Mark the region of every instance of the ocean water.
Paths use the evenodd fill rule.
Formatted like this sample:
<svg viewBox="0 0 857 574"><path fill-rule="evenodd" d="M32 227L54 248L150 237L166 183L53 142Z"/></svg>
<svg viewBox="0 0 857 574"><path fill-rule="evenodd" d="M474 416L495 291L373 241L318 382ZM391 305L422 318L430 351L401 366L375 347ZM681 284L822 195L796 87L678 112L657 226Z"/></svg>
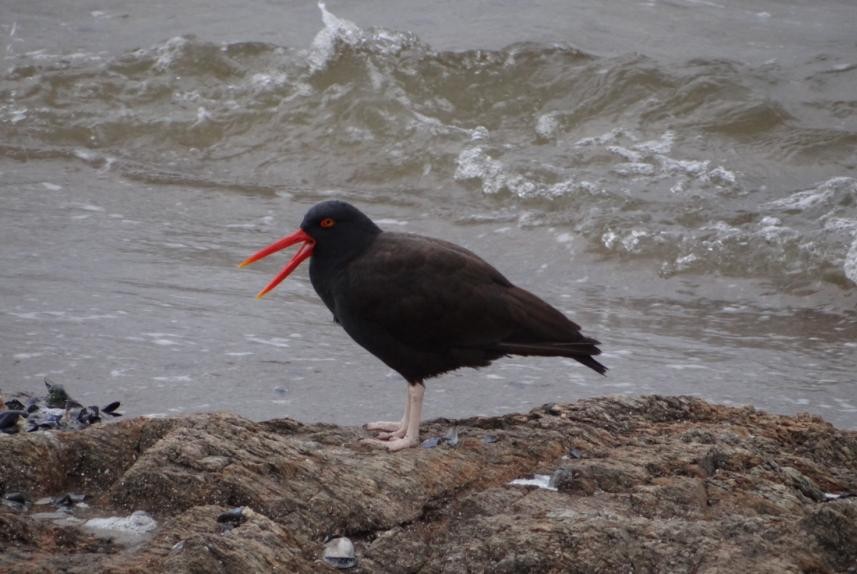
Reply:
<svg viewBox="0 0 857 574"><path fill-rule="evenodd" d="M857 428L857 42L857 6L849 0L758 2L680 0L644 2L427 3L374 1L343 3L188 2L170 9L129 2L61 7L37 0L0 7L0 266L0 390L38 392L46 375L87 404L120 400L127 415L229 410L257 419L283 416L348 424L399 416L406 385L335 326L301 270L261 302L253 297L286 260L284 255L239 271L236 265L249 254L295 228L308 206L332 196L354 202L385 228L445 237L478 252L514 282L555 304L603 343L606 379L564 359L506 358L485 369L459 371L428 382L425 415L455 417L522 411L540 404L606 394L692 394L725 404L748 404L776 412L812 411L845 428Z"/></svg>

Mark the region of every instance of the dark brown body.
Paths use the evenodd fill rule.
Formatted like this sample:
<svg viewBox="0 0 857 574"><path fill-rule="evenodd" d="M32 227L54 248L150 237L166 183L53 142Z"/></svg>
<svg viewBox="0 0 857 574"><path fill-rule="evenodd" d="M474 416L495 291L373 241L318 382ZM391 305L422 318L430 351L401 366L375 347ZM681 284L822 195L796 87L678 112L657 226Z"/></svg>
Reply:
<svg viewBox="0 0 857 574"><path fill-rule="evenodd" d="M504 355L567 356L603 374L607 369L591 357L600 353L597 341L582 335L578 326L559 311L531 293L511 284L500 272L470 251L446 241L410 234L380 232L359 252L346 261L340 260L329 266L320 244L311 260L310 274L313 285L336 319L353 339L409 381L416 382L460 367L481 367Z"/></svg>

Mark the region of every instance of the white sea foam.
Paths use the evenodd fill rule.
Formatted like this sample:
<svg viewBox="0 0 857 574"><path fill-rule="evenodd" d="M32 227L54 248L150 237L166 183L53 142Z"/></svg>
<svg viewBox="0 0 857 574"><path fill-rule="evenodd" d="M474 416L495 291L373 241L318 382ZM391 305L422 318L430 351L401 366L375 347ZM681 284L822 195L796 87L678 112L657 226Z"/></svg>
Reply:
<svg viewBox="0 0 857 574"><path fill-rule="evenodd" d="M609 142L615 141L618 137L626 135L626 131L622 128L615 128L604 134L597 136L593 136L579 139L575 142L575 146L582 147L587 147L597 145L603 145Z"/></svg>
<svg viewBox="0 0 857 574"><path fill-rule="evenodd" d="M668 154L672 149L675 138L675 132L667 130L660 138L643 142L635 145L634 147L636 150L651 154Z"/></svg>
<svg viewBox="0 0 857 574"><path fill-rule="evenodd" d="M619 175L626 176L650 176L655 174L655 167L649 163L641 162L624 162L626 163L621 163L614 166L611 171Z"/></svg>
<svg viewBox="0 0 857 574"><path fill-rule="evenodd" d="M463 181L475 179L482 180L482 189L485 194L495 194L499 192L503 183L502 179L503 163L494 159L480 146L463 149L456 158L456 170L453 177L457 181Z"/></svg>
<svg viewBox="0 0 857 574"><path fill-rule="evenodd" d="M643 153L626 148L622 146L615 145L611 145L606 147L608 151L623 158L629 162L640 162L643 157Z"/></svg>
<svg viewBox="0 0 857 574"><path fill-rule="evenodd" d="M186 48L190 42L187 38L179 36L172 38L161 44L155 47L156 61L153 67L158 71L166 71L172 66L179 56Z"/></svg>
<svg viewBox="0 0 857 574"><path fill-rule="evenodd" d="M633 229L623 236L616 233L611 230L606 231L601 237L603 245L609 249L613 249L619 245L623 247L625 251L632 252L637 251L642 240L651 236L650 232L639 229Z"/></svg>
<svg viewBox="0 0 857 574"><path fill-rule="evenodd" d="M857 179L846 177L835 177L823 182L814 188L793 193L785 198L772 201L768 205L781 209L803 211L818 206L827 206L839 196L845 195L857 197Z"/></svg>
<svg viewBox="0 0 857 574"><path fill-rule="evenodd" d="M318 6L321 12L324 27L318 32L312 42L307 58L311 72L317 72L323 70L335 54L337 42L343 42L349 45L355 45L363 39L362 30L354 23L336 16L327 10L324 2L319 2Z"/></svg>
<svg viewBox="0 0 857 574"><path fill-rule="evenodd" d="M684 174L692 176L700 176L704 175L710 163L710 160L679 160L664 156L659 156L658 158L663 168L668 172L675 174Z"/></svg>
<svg viewBox="0 0 857 574"><path fill-rule="evenodd" d="M843 266L845 274L853 283L857 284L857 235L856 233L851 246L845 258Z"/></svg>
<svg viewBox="0 0 857 574"><path fill-rule="evenodd" d="M258 91L280 88L288 83L288 76L284 73L276 73L272 74L266 73L254 73L250 79L250 85Z"/></svg>
<svg viewBox="0 0 857 574"><path fill-rule="evenodd" d="M558 116L558 112L550 112L539 116L538 116L535 127L536 133L543 138L547 139L552 137L556 131L559 125Z"/></svg>

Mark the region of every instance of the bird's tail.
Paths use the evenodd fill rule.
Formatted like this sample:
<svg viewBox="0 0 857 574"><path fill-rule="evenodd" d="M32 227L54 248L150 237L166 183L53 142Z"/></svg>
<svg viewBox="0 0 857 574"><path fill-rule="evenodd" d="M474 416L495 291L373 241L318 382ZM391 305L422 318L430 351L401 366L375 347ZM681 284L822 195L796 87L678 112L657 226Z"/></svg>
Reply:
<svg viewBox="0 0 857 574"><path fill-rule="evenodd" d="M563 356L573 359L603 375L608 371L605 366L592 357L601 354L601 350L596 345L600 344L597 340L586 337L582 337L580 341L570 342L503 342L498 345L500 351L506 354L510 354L526 356Z"/></svg>

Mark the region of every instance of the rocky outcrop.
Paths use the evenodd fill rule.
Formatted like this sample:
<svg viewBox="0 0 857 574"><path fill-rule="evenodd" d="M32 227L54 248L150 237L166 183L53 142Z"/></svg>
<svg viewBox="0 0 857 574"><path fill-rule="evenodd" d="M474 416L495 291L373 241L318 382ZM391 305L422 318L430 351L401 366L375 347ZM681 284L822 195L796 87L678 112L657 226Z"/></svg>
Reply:
<svg viewBox="0 0 857 574"><path fill-rule="evenodd" d="M857 499L847 495L857 492L857 433L840 431L815 416L778 417L747 408L716 407L696 398L652 396L634 399L602 398L542 407L527 414L425 423L422 437L444 436L452 425L458 430L458 443L387 454L359 444L366 431L327 425L306 425L287 419L256 423L224 412L165 419L133 419L73 432L42 432L0 437L0 491L21 493L28 501L73 492L88 495L86 508L74 508L71 520L57 519L33 504L0 506L0 572L307 572L334 571L322 559L325 540L334 534L351 538L359 561L349 572L730 572L857 572ZM80 524L87 518L128 515L145 510L159 525L135 543L97 536ZM553 476L548 488L509 483L535 475ZM238 505L245 508L234 523L217 518Z"/></svg>

